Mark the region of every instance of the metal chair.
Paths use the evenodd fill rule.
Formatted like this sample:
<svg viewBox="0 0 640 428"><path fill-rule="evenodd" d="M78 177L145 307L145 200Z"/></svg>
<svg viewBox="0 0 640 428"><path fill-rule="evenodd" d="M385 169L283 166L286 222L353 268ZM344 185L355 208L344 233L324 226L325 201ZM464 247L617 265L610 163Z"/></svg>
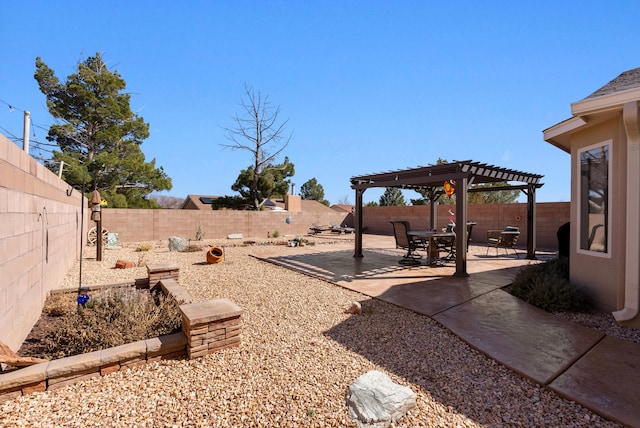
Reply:
<svg viewBox="0 0 640 428"><path fill-rule="evenodd" d="M456 244L456 239L455 235L450 237L441 237L437 239L437 246L439 250L444 252L445 256L440 259L447 260L455 260L456 256L456 249L455 242ZM446 228L443 229L443 232L450 233L455 233L456 224L448 224Z"/></svg>
<svg viewBox="0 0 640 428"><path fill-rule="evenodd" d="M421 263L420 260L423 257L416 251L419 249L426 249L424 242L425 241L412 239L408 234L410 229L408 221L392 221L391 224L393 225L395 241L396 241L396 248L406 250L407 252L399 262L400 264L407 265L416 265Z"/></svg>
<svg viewBox="0 0 640 428"><path fill-rule="evenodd" d="M503 230L487 230L487 255L490 247L496 247L496 257L498 254L498 248L504 248L506 253L508 254L507 248L512 248L517 258L520 258L515 248L520 234L519 227L508 226Z"/></svg>

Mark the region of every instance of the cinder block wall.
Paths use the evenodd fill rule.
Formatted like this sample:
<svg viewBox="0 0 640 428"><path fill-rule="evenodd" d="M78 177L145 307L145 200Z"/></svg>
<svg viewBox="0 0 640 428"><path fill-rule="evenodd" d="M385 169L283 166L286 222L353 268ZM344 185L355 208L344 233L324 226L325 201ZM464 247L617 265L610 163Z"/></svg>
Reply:
<svg viewBox="0 0 640 428"><path fill-rule="evenodd" d="M108 231L117 233L120 241L127 242L164 240L171 236L180 236L193 240L199 223L205 233L205 238L223 238L233 233L241 233L246 237L266 237L277 231L281 235L306 235L313 223L328 225L334 223L353 226L353 215L339 212L290 212L210 210L173 210L103 209L103 225ZM468 221L476 221L472 234L472 241L481 244L486 242L486 231L490 229L502 229L506 226L519 226L521 231L520 245L525 248L527 238L526 227L527 205L523 203L508 204L468 204ZM363 222L368 234L392 235L393 231L390 222L394 220L408 220L414 229L423 229L429 226L429 206L406 206L402 207L363 207ZM556 234L558 227L569 220L570 206L568 202L554 203L540 203L536 204L537 248L542 249L557 249ZM447 213L451 207L455 213L455 206L441 205L437 207L437 227L445 227L451 216Z"/></svg>
<svg viewBox="0 0 640 428"><path fill-rule="evenodd" d="M118 233L118 239L122 242L165 240L172 236L181 236L187 239L195 239L196 230L200 224L205 234L205 239L225 238L230 234L241 233L246 237L261 238L271 236L277 231L280 235L306 235L313 223L325 225L352 223L351 214L330 210L319 212L290 212L217 210L135 209L123 209L107 208L103 210L103 227L110 232Z"/></svg>
<svg viewBox="0 0 640 428"><path fill-rule="evenodd" d="M512 203L510 204L468 204L467 221L473 221L477 223L472 230L472 243L482 244L486 243L486 231L492 229L502 229L507 226L516 226L520 227L521 234L518 242L520 247L526 247L527 237L527 203ZM409 220L412 229L425 229L430 225L429 206L408 206L404 207L363 207L363 223L367 233L389 235L394 234L390 222L396 220ZM555 202L553 203L536 203L536 231L537 249L557 250L557 229L570 219L570 202ZM437 205L437 228L446 227L450 219L449 208L455 213L455 205Z"/></svg>
<svg viewBox="0 0 640 428"><path fill-rule="evenodd" d="M5 137L0 134L0 340L16 351L39 317L47 293L58 286L79 256L80 248L79 238L81 201L80 192L74 191L67 195L68 185Z"/></svg>

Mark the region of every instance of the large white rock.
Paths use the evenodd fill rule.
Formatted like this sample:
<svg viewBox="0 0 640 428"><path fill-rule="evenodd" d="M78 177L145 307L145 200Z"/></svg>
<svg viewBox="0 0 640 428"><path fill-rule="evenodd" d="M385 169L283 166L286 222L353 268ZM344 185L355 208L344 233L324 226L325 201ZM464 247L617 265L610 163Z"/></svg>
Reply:
<svg viewBox="0 0 640 428"><path fill-rule="evenodd" d="M392 423L397 421L416 405L416 394L409 388L395 383L386 375L379 371L370 371L357 379L348 389L346 399L350 415L359 428L386 428Z"/></svg>
<svg viewBox="0 0 640 428"><path fill-rule="evenodd" d="M187 249L188 244L186 239L182 237L174 236L169 238L169 240L168 247L170 251L183 251Z"/></svg>

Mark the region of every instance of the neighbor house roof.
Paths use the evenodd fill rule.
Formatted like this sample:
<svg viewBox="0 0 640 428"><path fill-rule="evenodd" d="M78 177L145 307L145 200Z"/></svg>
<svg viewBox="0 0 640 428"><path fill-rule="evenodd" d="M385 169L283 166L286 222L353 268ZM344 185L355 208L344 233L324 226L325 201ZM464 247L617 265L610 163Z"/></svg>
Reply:
<svg viewBox="0 0 640 428"><path fill-rule="evenodd" d="M352 213L354 209L354 205L344 204L333 204L335 205L331 205L331 208L337 211L343 212Z"/></svg>
<svg viewBox="0 0 640 428"><path fill-rule="evenodd" d="M219 198L219 196L205 195L188 195L180 208L183 209L204 209L211 210L212 208L211 204L213 200Z"/></svg>

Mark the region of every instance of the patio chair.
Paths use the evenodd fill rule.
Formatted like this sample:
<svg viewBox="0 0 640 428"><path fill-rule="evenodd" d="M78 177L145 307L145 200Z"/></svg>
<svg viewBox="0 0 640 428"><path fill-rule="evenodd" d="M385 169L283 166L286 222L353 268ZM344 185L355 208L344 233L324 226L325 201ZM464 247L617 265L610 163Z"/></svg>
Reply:
<svg viewBox="0 0 640 428"><path fill-rule="evenodd" d="M393 225L395 241L396 241L396 248L406 250L407 252L399 262L400 264L407 265L416 265L421 263L420 260L423 257L416 251L419 249L426 249L426 247L423 240L412 239L408 233L410 229L408 221L392 221L391 224Z"/></svg>
<svg viewBox="0 0 640 428"><path fill-rule="evenodd" d="M467 253L469 250L469 246L470 244L473 227L478 223L471 221L466 223L468 224L466 225L467 229Z"/></svg>
<svg viewBox="0 0 640 428"><path fill-rule="evenodd" d="M519 238L520 232L518 227L508 226L503 230L487 230L487 255L490 247L496 247L496 257L498 254L498 248L504 248L506 253L508 254L508 249L511 248L518 259L519 256L515 247Z"/></svg>
<svg viewBox="0 0 640 428"><path fill-rule="evenodd" d="M446 254L440 259L447 260L454 260L456 257L456 249L455 245L456 239L455 235L450 237L441 237L437 239L437 246L439 251L442 251ZM456 224L448 224L446 228L442 228L443 232L450 233L455 233Z"/></svg>

